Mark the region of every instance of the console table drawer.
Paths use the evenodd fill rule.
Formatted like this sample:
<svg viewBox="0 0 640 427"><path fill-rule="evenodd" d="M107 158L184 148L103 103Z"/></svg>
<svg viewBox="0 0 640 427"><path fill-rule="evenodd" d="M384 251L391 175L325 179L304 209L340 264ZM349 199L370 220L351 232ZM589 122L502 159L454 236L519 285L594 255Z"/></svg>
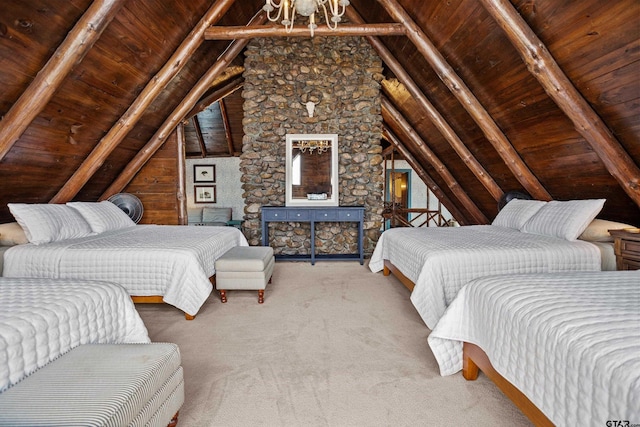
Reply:
<svg viewBox="0 0 640 427"><path fill-rule="evenodd" d="M287 211L285 210L277 210L279 211L267 210L266 209L262 211L262 215L264 219L264 220L271 221L285 221L287 218Z"/></svg>
<svg viewBox="0 0 640 427"><path fill-rule="evenodd" d="M306 222L310 221L310 211L305 209L288 209L285 208L281 209L263 209L262 214L265 221L302 221Z"/></svg>
<svg viewBox="0 0 640 427"><path fill-rule="evenodd" d="M310 214L309 210L297 209L287 210L287 219L293 221L309 221L310 219Z"/></svg>
<svg viewBox="0 0 640 427"><path fill-rule="evenodd" d="M315 221L334 221L338 219L338 214L336 210L334 209L317 209L319 210L314 210L313 215Z"/></svg>
<svg viewBox="0 0 640 427"><path fill-rule="evenodd" d="M362 210L341 210L339 211L338 212L338 219L341 221L360 221L362 218Z"/></svg>

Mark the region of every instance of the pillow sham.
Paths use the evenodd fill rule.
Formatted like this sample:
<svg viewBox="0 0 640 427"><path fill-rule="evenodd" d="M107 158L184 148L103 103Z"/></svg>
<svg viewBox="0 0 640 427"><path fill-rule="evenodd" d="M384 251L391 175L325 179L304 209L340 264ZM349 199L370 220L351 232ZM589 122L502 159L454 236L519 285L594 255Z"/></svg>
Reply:
<svg viewBox="0 0 640 427"><path fill-rule="evenodd" d="M35 204L9 203L7 206L23 230L29 242L37 245L57 241L90 236L92 232L91 228L85 220L78 212L63 204Z"/></svg>
<svg viewBox="0 0 640 427"><path fill-rule="evenodd" d="M123 211L110 201L104 201L100 202L68 202L67 205L76 210L82 215L91 228L94 233L101 233L107 231L120 229L137 225L134 221Z"/></svg>
<svg viewBox="0 0 640 427"><path fill-rule="evenodd" d="M594 219L578 238L578 239L587 241L598 242L613 242L614 238L610 235L609 230L629 228L634 228L632 225L623 223L599 219Z"/></svg>
<svg viewBox="0 0 640 427"><path fill-rule="evenodd" d="M188 209L187 214L188 212L188 223L198 223L202 222L202 208L198 208L200 209Z"/></svg>
<svg viewBox="0 0 640 427"><path fill-rule="evenodd" d="M13 223L0 224L0 245L7 246L12 246L21 244L25 244L29 242L24 231L17 222L11 222Z"/></svg>
<svg viewBox="0 0 640 427"><path fill-rule="evenodd" d="M590 200L549 201L534 214L524 225L521 231L528 233L552 236L562 238L571 241L576 240L601 210L605 202L605 199L588 199Z"/></svg>
<svg viewBox="0 0 640 427"><path fill-rule="evenodd" d="M224 225L231 219L232 213L232 208L212 208L204 207L202 214L202 222L209 222L224 223Z"/></svg>
<svg viewBox="0 0 640 427"><path fill-rule="evenodd" d="M491 225L517 229L520 230L527 221L543 206L547 203L546 201L534 200L530 200L512 199L500 210Z"/></svg>

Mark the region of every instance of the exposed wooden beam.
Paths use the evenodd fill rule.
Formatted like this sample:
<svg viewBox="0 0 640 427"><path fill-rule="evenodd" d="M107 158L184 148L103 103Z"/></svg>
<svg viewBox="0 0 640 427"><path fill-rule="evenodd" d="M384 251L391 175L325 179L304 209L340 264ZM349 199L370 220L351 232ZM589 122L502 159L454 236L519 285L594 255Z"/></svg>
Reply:
<svg viewBox="0 0 640 427"><path fill-rule="evenodd" d="M80 62L115 16L126 0L95 0L72 29L31 83L0 121L0 160L2 160L30 124L46 105L53 95L76 64Z"/></svg>
<svg viewBox="0 0 640 427"><path fill-rule="evenodd" d="M192 121L195 129L196 137L198 141L199 147L200 147L201 157L204 158L207 156L207 151L206 146L199 121L199 119L197 115L192 116Z"/></svg>
<svg viewBox="0 0 640 427"><path fill-rule="evenodd" d="M418 95L414 97L418 102L422 108L426 108L427 115L456 152L468 168L493 197L498 202L504 193L489 174L473 155L459 138L453 129L449 126L447 122L426 98L422 98L422 100L428 103L429 107L421 102L421 96ZM392 100L393 96L389 88L389 82L382 81L382 86L385 93ZM397 77L397 72L392 70Z"/></svg>
<svg viewBox="0 0 640 427"><path fill-rule="evenodd" d="M470 224L466 217L448 197L441 189L412 154L408 150L402 142L391 130L387 125L383 125L383 136L387 139L404 158L407 162L438 199L461 225L466 225Z"/></svg>
<svg viewBox="0 0 640 427"><path fill-rule="evenodd" d="M100 141L71 177L52 199L50 203L63 203L72 199L102 165L111 152L117 147L140 119L146 109L156 98L167 85L184 67L192 55L202 43L204 30L217 21L225 13L235 0L218 0L206 13L181 44L171 57L160 70L149 82L123 115Z"/></svg>
<svg viewBox="0 0 640 427"><path fill-rule="evenodd" d="M371 36L367 36L367 39L383 61L406 88L427 115L431 121L456 152L465 164L493 197L497 201L501 198L504 193L498 185L484 168L473 155L451 127L446 120L429 100L404 68L395 57L384 45L378 37ZM364 22L363 19L353 7L349 7L346 14L347 18L351 21L359 24Z"/></svg>
<svg viewBox="0 0 640 427"><path fill-rule="evenodd" d="M243 87L244 79L241 77L239 77L229 82L222 87L201 99L189 112L186 117L188 119L199 113L207 108L212 104L217 101L233 93L239 89Z"/></svg>
<svg viewBox="0 0 640 427"><path fill-rule="evenodd" d="M477 224L487 224L490 222L462 188L444 164L426 144L402 115L385 96L381 100L383 115L389 116L384 119L396 124L411 141L415 145L417 150L421 153L442 178L452 192L471 215Z"/></svg>
<svg viewBox="0 0 640 427"><path fill-rule="evenodd" d="M230 155L233 156L235 152L235 149L228 116L224 102L224 99L218 100L221 113L222 120L229 152Z"/></svg>
<svg viewBox="0 0 640 427"><path fill-rule="evenodd" d="M385 9L395 21L403 23L407 28L407 36L431 66L442 81L450 90L474 120L508 167L523 187L532 197L542 200L551 200L551 196L521 158L518 153L490 115L471 91L448 63L428 37L396 0L377 0Z"/></svg>
<svg viewBox="0 0 640 427"><path fill-rule="evenodd" d="M178 178L177 187L178 220L178 224L187 226L188 222L186 187L185 152L185 137L184 126L181 122L176 128L177 148L176 158Z"/></svg>
<svg viewBox="0 0 640 427"><path fill-rule="evenodd" d="M381 154L384 158L385 157L393 156L395 150L393 145L391 145L383 150Z"/></svg>
<svg viewBox="0 0 640 427"><path fill-rule="evenodd" d="M210 86L212 81L229 65L248 43L248 39L232 41L227 48L212 67L206 72L165 121L150 140L127 165L123 171L102 195L99 200L106 199L113 194L120 192L130 181L135 175L163 144L168 136L194 106ZM267 19L265 13L261 12L247 25L260 25Z"/></svg>
<svg viewBox="0 0 640 427"><path fill-rule="evenodd" d="M640 206L640 169L608 127L575 87L572 82L561 69L547 48L508 0L480 0L484 7L502 28L526 64L530 72L540 83L548 94L573 123L576 129L588 142L608 170L617 180L625 191L638 206Z"/></svg>
<svg viewBox="0 0 640 427"><path fill-rule="evenodd" d="M215 27L208 28L205 32L205 39L210 40L228 40L248 38L267 37L311 37L309 27L303 26L296 26L289 32L281 25L269 25L259 27L249 28L241 26ZM401 24L395 23L385 23L381 24L362 24L358 25L348 24L341 24L334 30L324 26L319 26L314 31L314 36L364 36L368 35L383 36L400 36L405 35L406 28Z"/></svg>
<svg viewBox="0 0 640 427"><path fill-rule="evenodd" d="M225 69L212 83L212 87L220 87L226 84L237 77L241 77L245 70L244 65L231 65Z"/></svg>

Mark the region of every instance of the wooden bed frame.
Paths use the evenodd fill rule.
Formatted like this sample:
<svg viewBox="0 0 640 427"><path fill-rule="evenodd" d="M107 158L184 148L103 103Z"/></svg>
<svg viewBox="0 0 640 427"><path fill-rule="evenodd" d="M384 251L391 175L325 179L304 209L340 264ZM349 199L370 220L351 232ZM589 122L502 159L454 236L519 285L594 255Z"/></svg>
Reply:
<svg viewBox="0 0 640 427"><path fill-rule="evenodd" d="M463 345L463 377L467 380L471 381L477 379L479 371L480 370L497 385L504 394L537 426L554 426L554 424L518 389L495 370L485 352L479 346L465 342Z"/></svg>
<svg viewBox="0 0 640 427"><path fill-rule="evenodd" d="M385 276L389 276L391 272L401 283L411 291L413 291L415 284L409 279L396 267L388 260L386 259L384 260L383 275Z"/></svg>
<svg viewBox="0 0 640 427"><path fill-rule="evenodd" d="M163 300L163 296L157 295L151 296L131 296L134 303L139 304L146 304L155 303L166 304ZM191 320L195 319L195 315L191 315L185 312L185 320Z"/></svg>
<svg viewBox="0 0 640 427"><path fill-rule="evenodd" d="M480 369L490 379L494 382L503 393L537 426L554 426L554 424L518 389L495 370L485 352L479 347L473 344L465 342L463 346L463 377L467 380L471 381L477 379ZM401 283L411 291L415 288L415 284L387 259L385 258L383 272L384 276L389 276L391 272Z"/></svg>
<svg viewBox="0 0 640 427"><path fill-rule="evenodd" d="M134 303L142 304L151 303L157 303L164 304L163 296L157 295L151 296L131 296ZM195 319L196 315L192 315L185 312L185 320L191 320ZM209 280L213 286L215 291L215 275L209 278Z"/></svg>

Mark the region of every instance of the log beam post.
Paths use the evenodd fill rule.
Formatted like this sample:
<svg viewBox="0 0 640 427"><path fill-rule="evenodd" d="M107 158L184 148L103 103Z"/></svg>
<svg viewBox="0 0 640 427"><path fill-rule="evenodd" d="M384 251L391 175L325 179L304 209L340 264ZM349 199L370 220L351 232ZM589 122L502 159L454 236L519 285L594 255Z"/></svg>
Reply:
<svg viewBox="0 0 640 427"><path fill-rule="evenodd" d="M210 69L201 78L160 127L149 141L128 164L122 172L102 195L99 200L105 200L110 196L123 190L135 175L163 144L168 136L194 106L210 86L212 81L229 65L248 43L249 39L233 41ZM247 25L259 25L266 21L266 14L261 12Z"/></svg>
<svg viewBox="0 0 640 427"><path fill-rule="evenodd" d="M235 151L231 129L228 115L226 107L224 102L224 98L219 100L219 105L225 133L226 142L228 147L229 155L233 156Z"/></svg>
<svg viewBox="0 0 640 427"><path fill-rule="evenodd" d="M489 220L487 218L462 188L444 164L426 144L388 99L382 97L382 110L387 119L391 123L395 123L396 127L402 130L409 139L414 143L416 147L443 179L449 188L456 196L460 202L471 215L477 224L488 224Z"/></svg>
<svg viewBox="0 0 640 427"><path fill-rule="evenodd" d="M494 198L497 202L504 193L498 185L468 149L445 119L436 108L428 99L409 74L394 56L384 45L378 37L370 36L366 36L369 42L376 51L382 60L389 68L423 109L434 125L455 151L470 170ZM346 15L349 20L358 24L363 23L363 19L353 7L346 9Z"/></svg>
<svg viewBox="0 0 640 427"><path fill-rule="evenodd" d="M185 138L184 126L181 122L176 129L177 147L177 156L176 156L178 180L177 185L177 197L178 219L178 224L187 226L188 222L187 204L186 185Z"/></svg>
<svg viewBox="0 0 640 427"><path fill-rule="evenodd" d="M269 25L250 28L241 26L217 27L211 27L205 31L205 39L210 40L230 40L263 37L310 37L310 31L308 27L304 26L296 26L289 32L282 25ZM344 24L339 25L335 30L324 26L318 26L314 31L314 36L330 36L334 37L347 36L363 36L367 35L388 36L401 36L405 35L406 28L401 24L393 23L381 24L364 24L360 25Z"/></svg>
<svg viewBox="0 0 640 427"><path fill-rule="evenodd" d="M387 125L383 125L383 135L397 150L433 193L460 224L465 225L469 224L469 222L463 214L446 194L442 190L426 171L413 155L409 151L400 140L391 130Z"/></svg>
<svg viewBox="0 0 640 427"><path fill-rule="evenodd" d="M559 66L544 44L508 0L481 0L482 4L503 30L526 64L529 71L540 83L546 92L573 123L576 129L592 147L610 173L620 184L624 190L636 204L640 207L640 169L615 137L611 131L580 93Z"/></svg>
<svg viewBox="0 0 640 427"><path fill-rule="evenodd" d="M102 165L111 152L117 147L140 119L146 109L156 98L172 79L182 70L189 59L203 41L204 30L220 19L229 8L235 0L218 0L206 13L181 44L171 57L154 77L150 81L123 115L100 141L71 177L52 199L50 203L63 203L72 199Z"/></svg>
<svg viewBox="0 0 640 427"><path fill-rule="evenodd" d="M53 54L28 87L13 105L0 122L0 161L4 158L26 129L47 104L50 99L74 66L80 62L98 39L125 2L125 0L95 0Z"/></svg>
<svg viewBox="0 0 640 427"><path fill-rule="evenodd" d="M403 23L407 28L407 36L435 71L441 80L458 100L474 120L516 178L527 192L537 199L542 200L551 200L551 196L520 157L518 153L490 115L475 96L445 59L428 37L396 0L377 0L395 21Z"/></svg>
<svg viewBox="0 0 640 427"><path fill-rule="evenodd" d="M206 146L202 132L198 116L194 115L192 118L192 120L194 127L200 150L201 156L204 159L207 155L207 151Z"/></svg>

